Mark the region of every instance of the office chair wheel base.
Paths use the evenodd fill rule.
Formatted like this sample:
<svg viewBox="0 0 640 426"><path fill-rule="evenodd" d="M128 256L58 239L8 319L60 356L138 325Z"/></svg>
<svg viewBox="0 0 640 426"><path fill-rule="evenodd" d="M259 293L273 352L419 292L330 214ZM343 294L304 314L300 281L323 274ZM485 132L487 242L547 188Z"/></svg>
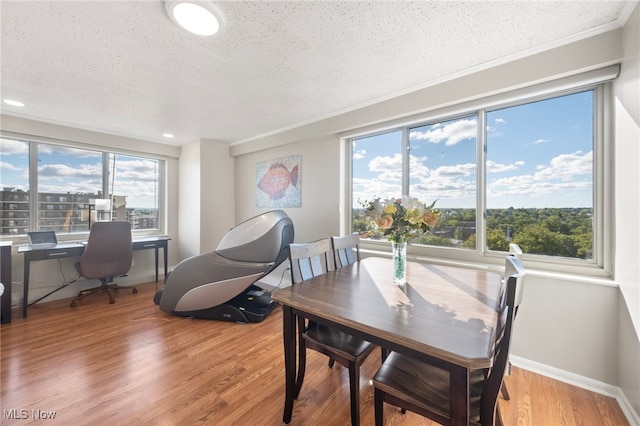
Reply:
<svg viewBox="0 0 640 426"><path fill-rule="evenodd" d="M71 308L77 307L77 305L76 301L72 301L70 305Z"/></svg>
<svg viewBox="0 0 640 426"><path fill-rule="evenodd" d="M137 294L138 292L139 291L135 288L133 288L132 292L133 294Z"/></svg>
<svg viewBox="0 0 640 426"><path fill-rule="evenodd" d="M110 299L109 302L109 304L114 304L115 302L115 300L114 299Z"/></svg>

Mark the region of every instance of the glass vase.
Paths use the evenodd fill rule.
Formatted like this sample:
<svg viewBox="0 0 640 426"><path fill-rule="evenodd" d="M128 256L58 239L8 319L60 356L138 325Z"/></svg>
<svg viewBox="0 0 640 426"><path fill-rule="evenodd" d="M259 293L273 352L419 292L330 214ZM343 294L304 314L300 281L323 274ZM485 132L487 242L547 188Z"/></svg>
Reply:
<svg viewBox="0 0 640 426"><path fill-rule="evenodd" d="M394 283L400 286L406 284L406 252L407 242L402 242L398 243L392 241L393 274L393 279Z"/></svg>

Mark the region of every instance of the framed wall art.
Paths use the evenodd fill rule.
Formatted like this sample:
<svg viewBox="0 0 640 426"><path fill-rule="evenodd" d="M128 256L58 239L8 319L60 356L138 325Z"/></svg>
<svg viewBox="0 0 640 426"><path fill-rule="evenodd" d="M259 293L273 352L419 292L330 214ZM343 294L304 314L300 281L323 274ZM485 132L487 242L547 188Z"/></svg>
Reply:
<svg viewBox="0 0 640 426"><path fill-rule="evenodd" d="M300 154L276 159L269 160L257 163L256 174L256 190L257 208L301 207L301 191Z"/></svg>

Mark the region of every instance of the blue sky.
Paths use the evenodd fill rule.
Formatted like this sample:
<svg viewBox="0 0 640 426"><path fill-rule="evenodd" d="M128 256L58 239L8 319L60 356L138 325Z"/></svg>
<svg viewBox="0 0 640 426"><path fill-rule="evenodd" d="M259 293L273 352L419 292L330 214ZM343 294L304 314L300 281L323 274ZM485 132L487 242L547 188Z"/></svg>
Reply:
<svg viewBox="0 0 640 426"><path fill-rule="evenodd" d="M39 144L38 160L38 187L40 192L67 193L98 193L102 187L102 152ZM117 157L114 187L114 195L127 195L127 207L142 208L154 208L157 204L157 190L156 185L157 161L142 158L119 155ZM2 139L0 149L0 184L1 188L10 187L27 190L29 182L28 171L28 143L9 139Z"/></svg>
<svg viewBox="0 0 640 426"><path fill-rule="evenodd" d="M487 208L530 207L592 207L593 105L591 91L553 99L487 112ZM476 116L472 115L445 122L414 128L410 131L411 149L411 194L429 203L437 198L439 208L474 208L476 204L477 171L476 166ZM354 207L359 207L358 199L371 199L375 196L394 197L401 195L401 132L398 131L354 141L353 148Z"/></svg>

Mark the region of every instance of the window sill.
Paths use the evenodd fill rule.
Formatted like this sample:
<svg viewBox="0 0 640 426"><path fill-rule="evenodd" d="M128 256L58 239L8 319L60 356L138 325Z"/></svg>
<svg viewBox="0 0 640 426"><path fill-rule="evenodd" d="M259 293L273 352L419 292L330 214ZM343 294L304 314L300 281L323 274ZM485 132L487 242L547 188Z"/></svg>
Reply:
<svg viewBox="0 0 640 426"><path fill-rule="evenodd" d="M595 265L569 265L561 263L546 263L538 261L530 261L525 258L522 262L528 275L551 279L614 287L618 287L618 284L608 272ZM502 273L504 269L504 255L493 254L482 257L482 260L446 258L439 256L431 256L418 253L407 253L407 260L416 262L458 267L480 270L489 270ZM391 258L390 247L386 251L380 247L364 247L361 241L361 257L374 256Z"/></svg>

